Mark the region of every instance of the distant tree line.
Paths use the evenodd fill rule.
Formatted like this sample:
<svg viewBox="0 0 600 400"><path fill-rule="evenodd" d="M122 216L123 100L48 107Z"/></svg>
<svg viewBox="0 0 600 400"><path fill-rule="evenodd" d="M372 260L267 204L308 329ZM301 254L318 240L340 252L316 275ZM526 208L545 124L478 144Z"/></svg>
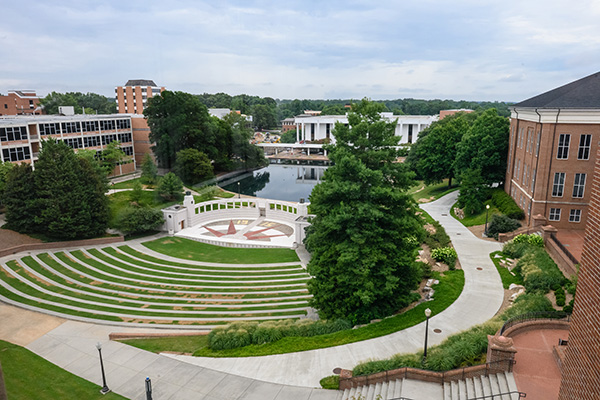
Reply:
<svg viewBox="0 0 600 400"><path fill-rule="evenodd" d="M72 92L64 93L52 92L39 101L47 114L58 114L58 106L73 106L76 114L82 114L84 110L86 114L108 114L117 113L115 99L106 97L95 93L88 93Z"/></svg>

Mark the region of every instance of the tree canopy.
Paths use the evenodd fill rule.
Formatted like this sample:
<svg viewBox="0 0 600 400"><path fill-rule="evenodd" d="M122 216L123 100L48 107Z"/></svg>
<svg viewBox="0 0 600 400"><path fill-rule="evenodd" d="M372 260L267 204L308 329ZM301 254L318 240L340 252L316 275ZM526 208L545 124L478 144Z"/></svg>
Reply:
<svg viewBox="0 0 600 400"><path fill-rule="evenodd" d="M39 101L43 106L46 113L49 114L58 114L58 106L73 106L77 114L82 114L85 108L85 114L93 114L97 113L102 114L109 114L116 113L116 106L114 98L110 98L94 93L69 92L65 93L52 92Z"/></svg>
<svg viewBox="0 0 600 400"><path fill-rule="evenodd" d="M394 135L395 124L382 120L379 114L383 105L364 100L354 106L348 118L349 126L337 124L335 128L336 144L326 146L333 164L325 173L323 181L314 188L311 194L311 212L316 215L307 231L305 243L312 256L307 268L313 277L308 284L312 297L311 303L323 318L348 318L354 322L364 322L391 314L409 303L409 295L419 277L414 265L415 253L423 230L415 214L415 204L406 192L412 181L412 176L404 164L396 162L398 152L394 147L400 138Z"/></svg>
<svg viewBox="0 0 600 400"><path fill-rule="evenodd" d="M210 161L204 153L192 148L181 150L177 153L176 158L175 169L177 176L179 176L183 182L189 185L196 184L209 178L213 177L213 169Z"/></svg>

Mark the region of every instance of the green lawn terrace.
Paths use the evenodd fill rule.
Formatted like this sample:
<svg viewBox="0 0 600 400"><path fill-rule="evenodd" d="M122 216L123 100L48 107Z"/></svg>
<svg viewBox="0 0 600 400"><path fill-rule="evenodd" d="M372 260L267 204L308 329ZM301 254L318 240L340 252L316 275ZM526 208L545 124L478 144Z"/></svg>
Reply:
<svg viewBox="0 0 600 400"><path fill-rule="evenodd" d="M307 314L309 296L306 287L309 276L291 249L227 249L177 238L165 238L142 245L122 245L74 249L62 251L18 255L0 265L0 299L14 305L67 318L116 325L137 326L141 324L168 328L205 329L239 320L266 320L303 317ZM175 256L159 253L170 252Z"/></svg>

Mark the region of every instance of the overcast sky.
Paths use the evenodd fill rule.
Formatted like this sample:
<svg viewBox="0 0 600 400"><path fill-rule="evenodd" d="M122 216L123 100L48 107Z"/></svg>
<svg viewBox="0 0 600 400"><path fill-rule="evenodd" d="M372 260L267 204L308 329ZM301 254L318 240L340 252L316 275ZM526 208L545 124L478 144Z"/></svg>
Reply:
<svg viewBox="0 0 600 400"><path fill-rule="evenodd" d="M33 89L43 96L52 91L94 92L114 97L114 87L124 85L128 79L151 79L170 90L179 90L197 94L223 92L233 95L242 93L277 98L359 98L385 99L406 98L520 101L600 70L600 1L508 0L504 1L464 0L264 1L178 1L126 0L20 1L0 0L0 94L12 89Z"/></svg>

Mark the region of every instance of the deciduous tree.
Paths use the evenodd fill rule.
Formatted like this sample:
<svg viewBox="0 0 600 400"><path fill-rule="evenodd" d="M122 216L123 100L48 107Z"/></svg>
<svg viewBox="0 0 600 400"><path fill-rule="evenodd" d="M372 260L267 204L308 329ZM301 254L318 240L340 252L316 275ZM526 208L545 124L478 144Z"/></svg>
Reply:
<svg viewBox="0 0 600 400"><path fill-rule="evenodd" d="M205 154L195 149L190 148L182 150L177 153L175 167L175 171L182 181L188 185L193 185L212 177L213 175L213 169L210 161Z"/></svg>
<svg viewBox="0 0 600 400"><path fill-rule="evenodd" d="M415 213L415 204L405 192L412 182L412 175L403 163L396 163L398 137L394 136L395 124L382 119L379 113L382 109L378 104L364 100L354 106L348 117L349 127L338 123L335 128L336 145L325 146L334 165L325 172L324 180L313 189L311 196L311 212L316 215L307 231L306 245L312 256L308 269L313 277L308 284L312 298L311 303L323 318L348 318L354 322L365 322L371 319L387 316L408 304L411 291L419 278L413 263L422 229Z"/></svg>

